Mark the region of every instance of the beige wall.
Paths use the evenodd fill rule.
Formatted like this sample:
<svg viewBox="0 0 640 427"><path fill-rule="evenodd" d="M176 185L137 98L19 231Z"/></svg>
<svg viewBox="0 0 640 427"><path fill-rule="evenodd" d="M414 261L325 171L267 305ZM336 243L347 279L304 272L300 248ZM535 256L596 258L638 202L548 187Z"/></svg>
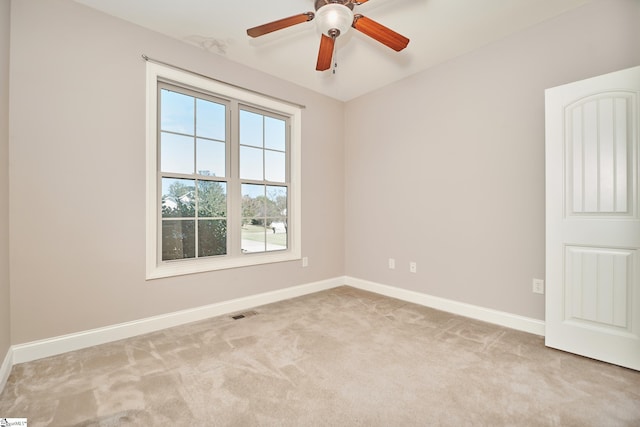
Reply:
<svg viewBox="0 0 640 427"><path fill-rule="evenodd" d="M545 278L544 164L544 89L573 81L640 64L640 3L636 0L603 0L591 4L350 102L346 105L346 275L538 319L544 319L544 296L531 293L531 278ZM408 273L409 261L417 262L417 274ZM396 258L396 270L388 270L387 261L391 257Z"/></svg>
<svg viewBox="0 0 640 427"><path fill-rule="evenodd" d="M11 232L11 344L18 344L344 275L360 278L543 320L544 298L531 293L531 277L544 277L544 88L640 63L640 6L636 0L603 0L345 104L83 7L69 0L21 0L12 3L11 40L10 194ZM145 65L139 56L143 53L223 80L308 105L303 114L303 255L310 258L310 268L295 262L144 281L144 169ZM0 310L6 318L7 273L0 277ZM10 335L5 317L0 332L0 355L4 355ZM0 234L8 231L8 216L0 211ZM408 273L408 261L418 262L418 274ZM389 256L397 259L396 271L386 268ZM0 195L7 199L5 177L0 182ZM6 154L6 136L0 136L0 146ZM8 255L0 253L0 263L6 267ZM9 115L0 109L0 121ZM2 23L7 21L3 3Z"/></svg>
<svg viewBox="0 0 640 427"><path fill-rule="evenodd" d="M10 0L0 0L0 202L0 338L0 366L4 360L11 344L10 327L10 292L9 269L9 209L8 205L9 195L8 149L9 143L9 132L8 128L9 116L9 98L8 94L9 84L9 49L10 27Z"/></svg>
<svg viewBox="0 0 640 427"><path fill-rule="evenodd" d="M228 61L220 57L94 11L68 0L22 0L13 2L11 37L12 55L10 157L12 164L10 193L12 221L11 259L12 343L16 344L90 329L340 276L344 273L343 225L344 200L343 185L343 107L342 103ZM302 269L300 261L145 281L145 65L141 53L239 85L307 105L303 113L302 185L303 255L309 257L310 266Z"/></svg>

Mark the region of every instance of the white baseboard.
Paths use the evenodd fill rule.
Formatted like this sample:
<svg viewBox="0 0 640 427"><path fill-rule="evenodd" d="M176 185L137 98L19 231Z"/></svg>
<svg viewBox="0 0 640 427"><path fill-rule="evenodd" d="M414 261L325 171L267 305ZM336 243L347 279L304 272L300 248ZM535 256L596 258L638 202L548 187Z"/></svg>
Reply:
<svg viewBox="0 0 640 427"><path fill-rule="evenodd" d="M287 288L222 302L119 324L17 345L12 346L13 353L12 360L13 364L21 363L93 346L136 336L213 317L232 313L263 305L272 303L344 285L344 277L326 280ZM12 369L10 362L8 370Z"/></svg>
<svg viewBox="0 0 640 427"><path fill-rule="evenodd" d="M11 371L13 364L13 350L10 346L4 360L0 366L0 393L3 391Z"/></svg>
<svg viewBox="0 0 640 427"><path fill-rule="evenodd" d="M394 298L409 302L467 317L530 333L538 335L544 336L545 332L545 322L540 320L535 319L464 303L417 292L346 276L344 284L360 289L369 291Z"/></svg>
<svg viewBox="0 0 640 427"><path fill-rule="evenodd" d="M119 324L12 346L0 368L0 386L4 386L13 364L22 363L88 347L128 338L213 317L232 313L267 304L346 285L444 311L539 335L544 335L544 322L538 320L433 296L351 277L345 276L222 302Z"/></svg>

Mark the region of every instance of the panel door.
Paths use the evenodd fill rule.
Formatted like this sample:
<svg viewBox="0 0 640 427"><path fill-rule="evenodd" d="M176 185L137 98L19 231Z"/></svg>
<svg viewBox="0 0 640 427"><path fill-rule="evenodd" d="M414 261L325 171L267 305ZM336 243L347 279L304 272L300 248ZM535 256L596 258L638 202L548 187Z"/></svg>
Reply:
<svg viewBox="0 0 640 427"><path fill-rule="evenodd" d="M640 228L638 175L639 171L640 66L549 89L545 92L546 144L546 318L545 342L548 346L634 369L640 370Z"/></svg>

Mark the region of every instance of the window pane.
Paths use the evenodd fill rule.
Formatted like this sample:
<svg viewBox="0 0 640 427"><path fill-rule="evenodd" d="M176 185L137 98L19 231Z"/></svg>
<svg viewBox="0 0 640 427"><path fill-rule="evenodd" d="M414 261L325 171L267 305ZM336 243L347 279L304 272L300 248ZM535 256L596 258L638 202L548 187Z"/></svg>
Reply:
<svg viewBox="0 0 640 427"><path fill-rule="evenodd" d="M242 213L243 221L259 218L266 218L265 200L265 186L261 185L247 184L242 184Z"/></svg>
<svg viewBox="0 0 640 427"><path fill-rule="evenodd" d="M241 145L249 145L257 147L263 147L263 115L258 114L242 110L240 112L240 132L239 136Z"/></svg>
<svg viewBox="0 0 640 427"><path fill-rule="evenodd" d="M269 224L267 231L266 237L267 243L266 245L267 251L280 250L287 249L288 242L287 237L287 223L286 218L274 218L268 220Z"/></svg>
<svg viewBox="0 0 640 427"><path fill-rule="evenodd" d="M264 185L256 184L243 184L242 187L242 192L243 196L247 196L252 198L263 197L265 196L265 187Z"/></svg>
<svg viewBox="0 0 640 427"><path fill-rule="evenodd" d="M265 180L269 181L278 182L286 182L286 158L285 153L281 152L271 151L265 150Z"/></svg>
<svg viewBox="0 0 640 427"><path fill-rule="evenodd" d="M268 148L285 152L286 148L285 122L286 121L265 116L265 148Z"/></svg>
<svg viewBox="0 0 640 427"><path fill-rule="evenodd" d="M223 183L211 181L198 181L198 216L201 217L215 218L226 217L227 209L226 183Z"/></svg>
<svg viewBox="0 0 640 427"><path fill-rule="evenodd" d="M265 238L266 230L265 226L266 208L265 185L242 184L242 219L241 246L242 252L261 252L265 251Z"/></svg>
<svg viewBox="0 0 640 427"><path fill-rule="evenodd" d="M163 89L161 91L161 115L160 124L161 130L193 135L194 133L194 98L190 96Z"/></svg>
<svg viewBox="0 0 640 427"><path fill-rule="evenodd" d="M266 229L264 224L257 224L249 223L244 225L243 224L241 236L241 246L242 252L248 253L263 252L266 250L265 242Z"/></svg>
<svg viewBox="0 0 640 427"><path fill-rule="evenodd" d="M288 244L287 233L288 229L287 222L287 187L283 186L266 186L266 198L267 212L269 227L272 232L267 234L267 251L278 250L283 250L287 248Z"/></svg>
<svg viewBox="0 0 640 427"><path fill-rule="evenodd" d="M161 135L161 171L166 172L194 174L194 141L192 137L185 136L162 132Z"/></svg>
<svg viewBox="0 0 640 427"><path fill-rule="evenodd" d="M262 180L264 179L263 166L263 150L249 147L241 147L240 152L240 179Z"/></svg>
<svg viewBox="0 0 640 427"><path fill-rule="evenodd" d="M196 170L199 175L224 177L226 172L225 169L225 143L202 139L197 139L197 149Z"/></svg>
<svg viewBox="0 0 640 427"><path fill-rule="evenodd" d="M162 223L162 260L169 260L191 258L195 257L195 220L164 220Z"/></svg>
<svg viewBox="0 0 640 427"><path fill-rule="evenodd" d="M259 252L281 250L288 248L287 203L287 186L268 186L253 184L242 184L242 191L243 198L242 207L243 222L241 247L243 252Z"/></svg>
<svg viewBox="0 0 640 427"><path fill-rule="evenodd" d="M196 136L224 141L226 136L226 126L225 107L224 105L201 99L196 99Z"/></svg>
<svg viewBox="0 0 640 427"><path fill-rule="evenodd" d="M198 220L198 257L221 255L226 254L226 235L227 231L226 226L226 220Z"/></svg>
<svg viewBox="0 0 640 427"><path fill-rule="evenodd" d="M162 218L172 217L176 218L195 217L195 180L167 178L162 178Z"/></svg>
<svg viewBox="0 0 640 427"><path fill-rule="evenodd" d="M267 186L266 190L267 198L266 202L268 207L267 212L267 217L286 217L287 213L287 187L281 186Z"/></svg>

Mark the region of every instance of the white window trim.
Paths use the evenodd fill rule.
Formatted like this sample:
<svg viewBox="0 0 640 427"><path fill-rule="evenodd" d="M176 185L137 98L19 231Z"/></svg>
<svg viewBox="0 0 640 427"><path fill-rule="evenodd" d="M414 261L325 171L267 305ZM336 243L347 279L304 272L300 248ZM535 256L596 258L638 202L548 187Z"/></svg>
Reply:
<svg viewBox="0 0 640 427"><path fill-rule="evenodd" d="M302 110L298 107L266 97L193 74L147 61L146 114L147 127L146 132L146 280L217 270L296 260L301 259L301 122ZM248 254L234 257L224 256L164 262L158 259L158 219L157 156L157 92L157 80L168 80L200 89L223 97L232 98L244 103L279 112L290 117L290 171L289 212L290 223L288 230L289 247L284 251Z"/></svg>

